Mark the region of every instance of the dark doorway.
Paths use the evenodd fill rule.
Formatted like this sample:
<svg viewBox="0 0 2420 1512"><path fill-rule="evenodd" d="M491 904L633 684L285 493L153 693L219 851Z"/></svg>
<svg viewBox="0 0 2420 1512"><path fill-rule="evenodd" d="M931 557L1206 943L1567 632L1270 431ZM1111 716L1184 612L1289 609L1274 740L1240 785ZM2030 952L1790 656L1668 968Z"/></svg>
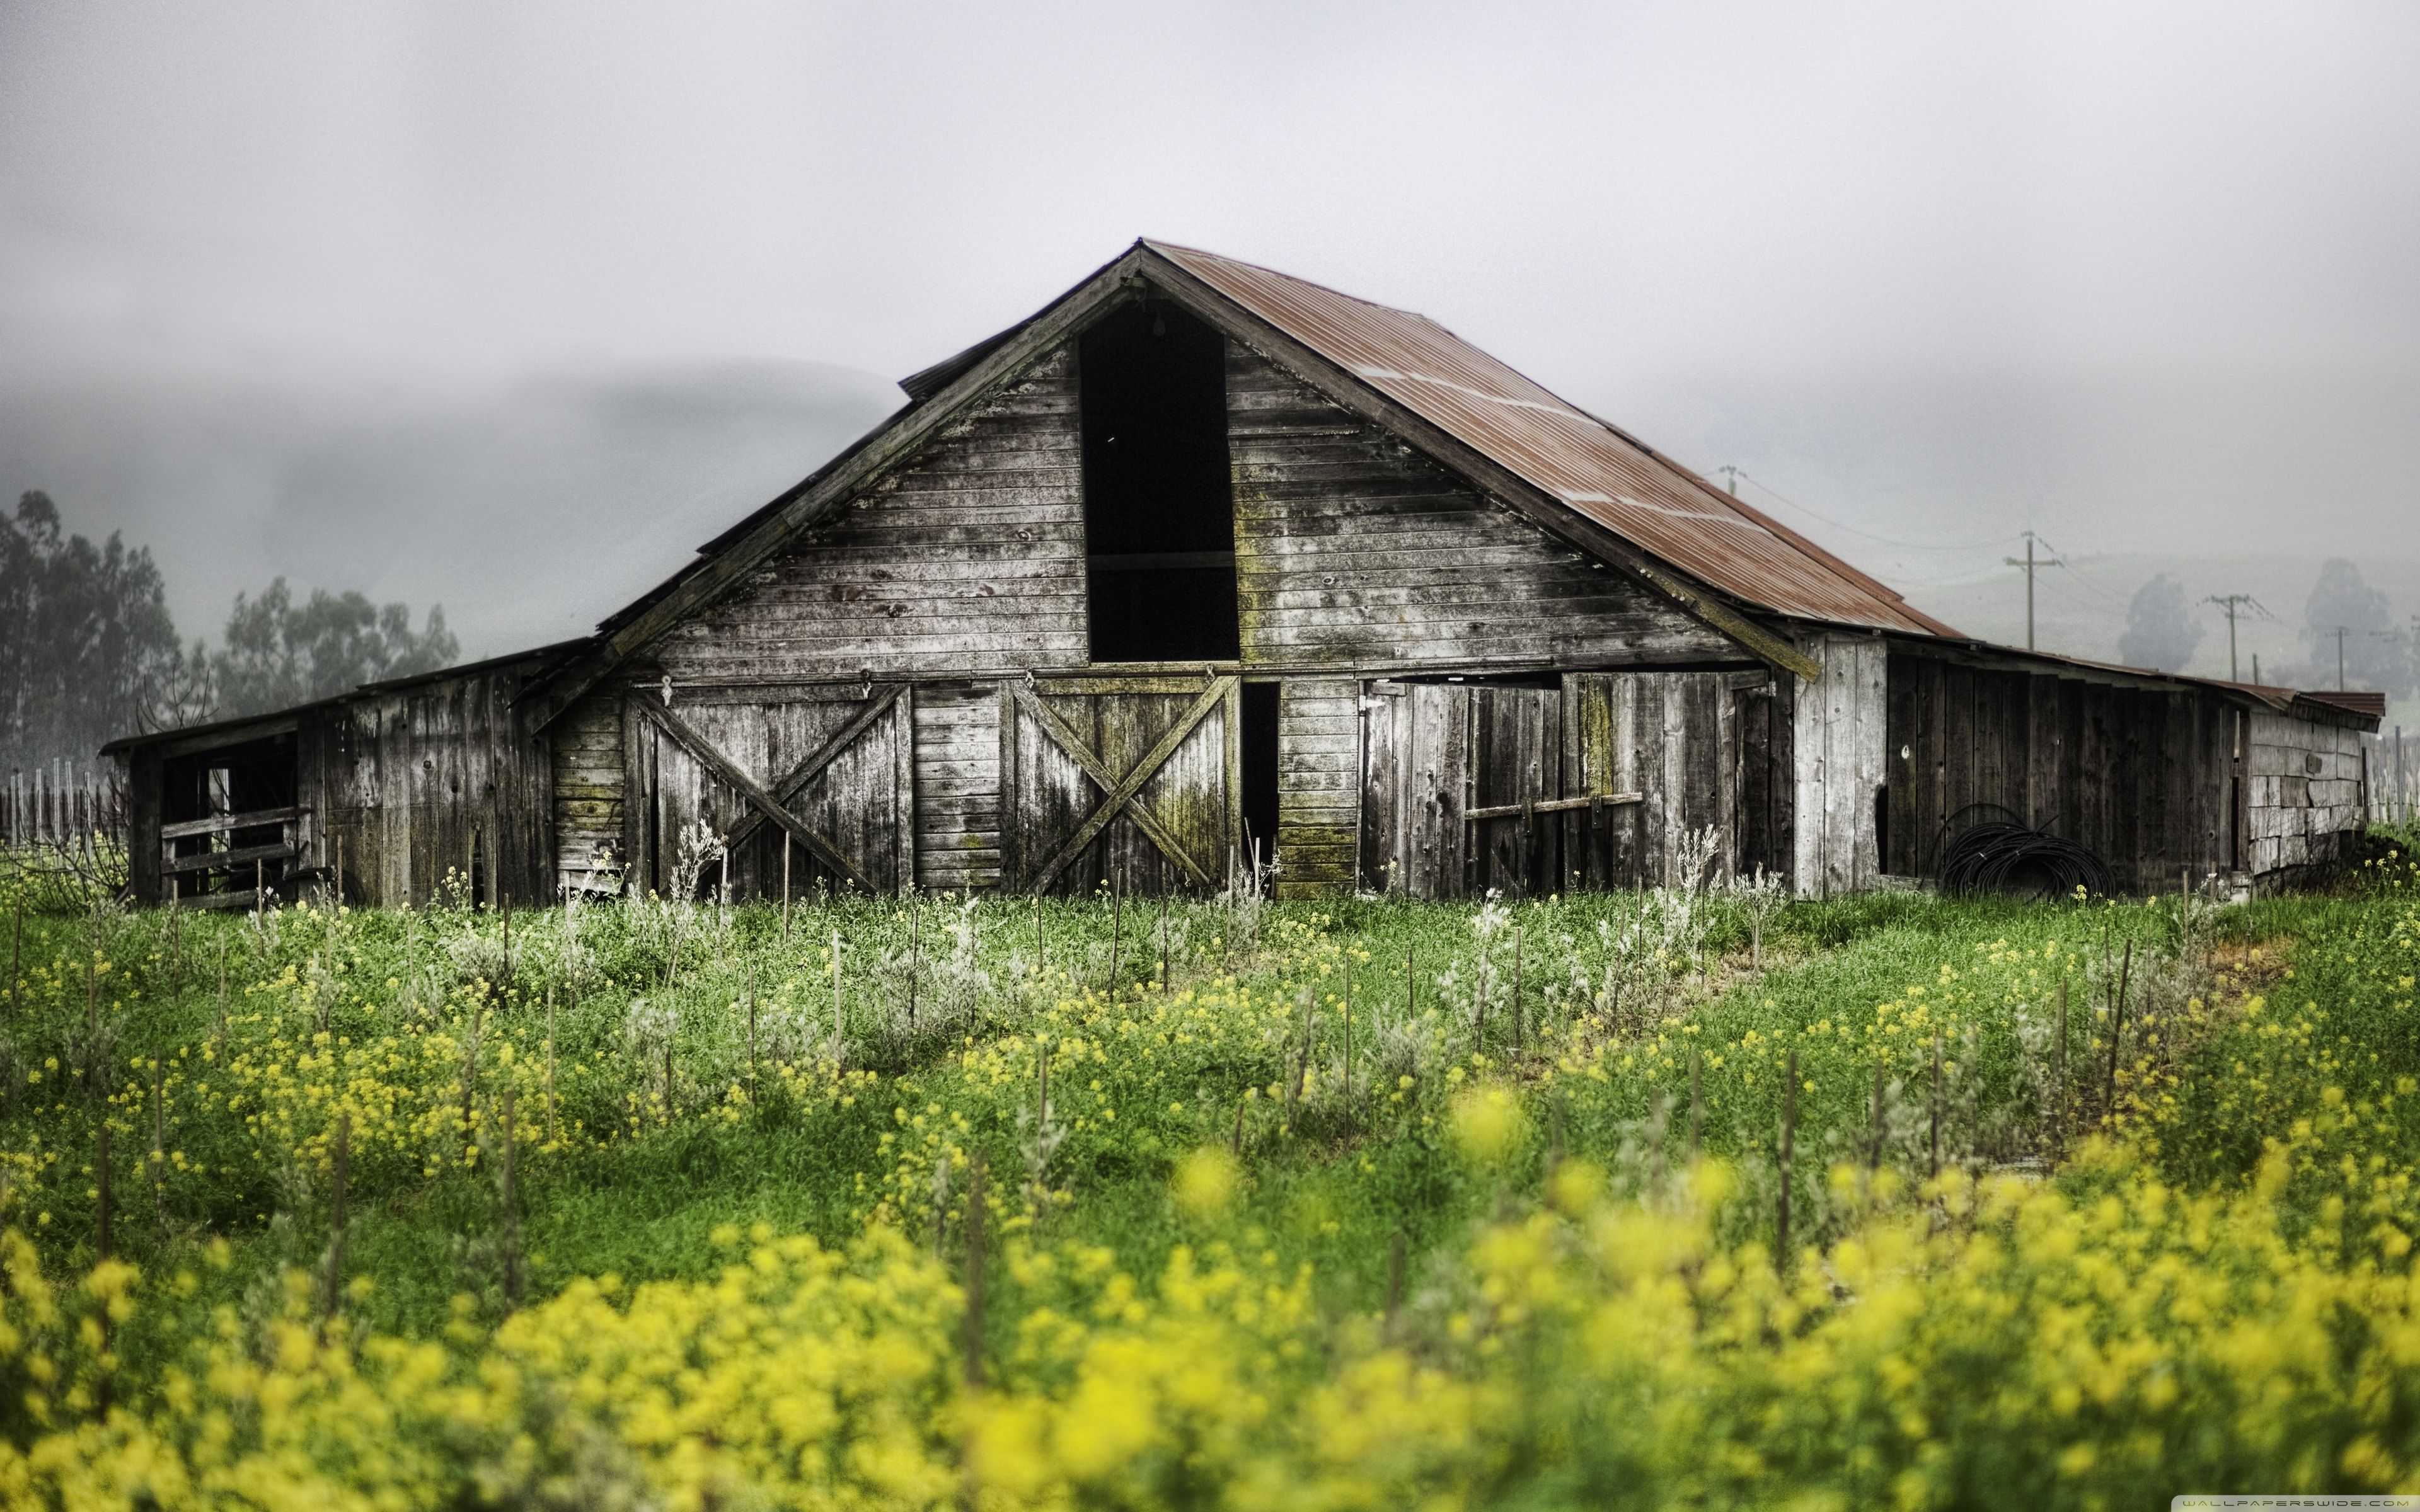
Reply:
<svg viewBox="0 0 2420 1512"><path fill-rule="evenodd" d="M1247 683L1242 687L1240 755L1241 811L1249 846L1246 854L1256 874L1273 865L1280 813L1280 748L1279 732L1280 685L1274 683Z"/></svg>
<svg viewBox="0 0 2420 1512"><path fill-rule="evenodd" d="M1124 304L1078 339L1091 656L1094 661L1230 660L1239 656L1232 482L1227 449L1223 337L1165 301L1145 300Z"/></svg>
<svg viewBox="0 0 2420 1512"><path fill-rule="evenodd" d="M176 831L163 858L166 890L180 898L275 887L298 861L296 812L298 768L296 736L288 733L166 760L163 772L163 825Z"/></svg>

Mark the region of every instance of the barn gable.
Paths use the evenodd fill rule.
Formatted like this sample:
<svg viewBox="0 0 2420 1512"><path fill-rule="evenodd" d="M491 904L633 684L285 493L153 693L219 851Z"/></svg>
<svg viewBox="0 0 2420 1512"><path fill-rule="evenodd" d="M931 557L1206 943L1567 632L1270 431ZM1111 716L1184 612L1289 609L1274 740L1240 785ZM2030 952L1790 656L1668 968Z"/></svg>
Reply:
<svg viewBox="0 0 2420 1512"><path fill-rule="evenodd" d="M989 395L656 639L558 721L557 802L567 858L612 850L652 886L672 875L697 823L727 831L749 812L720 760L768 791L879 700L892 709L808 788L829 810L817 832L851 860L844 869L791 846L786 865L870 887L981 887L1050 865L1050 836L1078 828L1095 780L997 680L1044 677L1036 701L1078 727L1109 770L1138 759L1187 712L1206 663L1140 664L1102 656L1092 586L1138 559L1088 553L1081 361L1074 333L1001 379ZM1223 880L1248 742L1264 740L1279 768L1255 839L1280 846L1291 890L1351 884L1356 870L1362 678L1450 672L1466 675L1562 665L1756 664L1741 647L1634 579L1596 563L1240 341L1220 343L1223 386L1226 597L1205 609L1229 620L1233 649L1206 664L1244 678L1333 671L1208 712L1139 804L1160 806L1162 833L1199 832L1169 883ZM1135 825L1111 824L1079 873L1169 865L1163 847ZM735 857L745 887L774 889L784 863L778 835L763 831ZM630 690L628 716L609 713L614 687ZM627 769L626 794L613 791L609 764ZM1202 612L1198 594L1171 611Z"/></svg>

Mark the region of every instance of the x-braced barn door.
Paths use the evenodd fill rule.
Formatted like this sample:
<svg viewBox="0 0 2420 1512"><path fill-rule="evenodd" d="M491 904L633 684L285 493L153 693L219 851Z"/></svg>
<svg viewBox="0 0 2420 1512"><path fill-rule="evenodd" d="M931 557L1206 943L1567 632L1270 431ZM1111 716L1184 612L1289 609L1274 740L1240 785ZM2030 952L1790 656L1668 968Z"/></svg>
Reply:
<svg viewBox="0 0 2420 1512"><path fill-rule="evenodd" d="M1552 890L1557 883L1564 797L1561 779L1562 702L1558 688L1494 685L1374 683L1365 686L1362 700L1362 886L1419 898L1479 896L1493 887L1513 897Z"/></svg>
<svg viewBox="0 0 2420 1512"><path fill-rule="evenodd" d="M1054 679L1006 683L1001 691L1003 876L1012 890L1084 894L1109 882L1137 894L1223 887L1237 837L1240 748L1239 679L1218 678Z"/></svg>
<svg viewBox="0 0 2420 1512"><path fill-rule="evenodd" d="M782 888L785 835L793 891L809 890L816 881L873 892L893 892L914 874L913 693L905 684L787 691L772 700L762 690L678 690L669 702L662 688L642 685L629 691L626 719L630 804L628 837L636 887L660 892L675 887L699 820L728 843L734 897L778 897ZM717 886L722 872L710 864L695 883L700 889Z"/></svg>

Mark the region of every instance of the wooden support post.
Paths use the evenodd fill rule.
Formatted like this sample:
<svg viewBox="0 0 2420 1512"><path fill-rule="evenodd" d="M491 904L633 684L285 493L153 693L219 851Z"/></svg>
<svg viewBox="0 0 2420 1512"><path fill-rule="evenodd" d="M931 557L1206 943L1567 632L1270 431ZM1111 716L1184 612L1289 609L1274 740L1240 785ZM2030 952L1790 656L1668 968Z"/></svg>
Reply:
<svg viewBox="0 0 2420 1512"><path fill-rule="evenodd" d="M1664 1184L1665 1165L1665 1147L1668 1132L1667 1092L1660 1085L1651 1088L1648 1129L1649 1192L1660 1195ZM1557 1123L1559 1127L1560 1101L1556 1105Z"/></svg>
<svg viewBox="0 0 2420 1512"><path fill-rule="evenodd" d="M1930 1175L1937 1180L1941 1165L1941 1108L1943 1089L1943 1063L1940 1033L1935 1031L1931 1042L1931 1119L1930 1143Z"/></svg>
<svg viewBox="0 0 2420 1512"><path fill-rule="evenodd" d="M168 1229L164 1190L165 1152L164 1087L165 1057L154 1055L152 1065L154 1073L153 1099L154 1105L153 1138L150 1158L151 1185L155 1207L155 1220L163 1239L166 1237Z"/></svg>
<svg viewBox="0 0 2420 1512"><path fill-rule="evenodd" d="M1353 1125L1352 1070L1352 964L1348 955L1344 963L1342 1000L1342 1103L1346 1126L1349 1133Z"/></svg>
<svg viewBox="0 0 2420 1512"><path fill-rule="evenodd" d="M1693 1045L1691 1053L1690 1072L1690 1129L1689 1141L1690 1156L1693 1163L1700 1157L1702 1149L1702 1050Z"/></svg>
<svg viewBox="0 0 2420 1512"><path fill-rule="evenodd" d="M791 875L793 837L784 828L782 842L782 937L785 948L791 939Z"/></svg>
<svg viewBox="0 0 2420 1512"><path fill-rule="evenodd" d="M1787 1061L1780 1141L1778 1218L1776 1256L1777 1270L1786 1277L1791 1268L1790 1236L1793 1173L1794 1135L1798 1085L1798 1052L1792 1048Z"/></svg>
<svg viewBox="0 0 2420 1512"><path fill-rule="evenodd" d="M2105 1123L2114 1130L2118 1115L2117 1083L2121 1053L2123 1018L2131 971L2133 943L2131 939L2125 945L2124 963L2118 978L2113 1009L2105 1101Z"/></svg>
<svg viewBox="0 0 2420 1512"><path fill-rule="evenodd" d="M1514 931L1512 985L1511 1011L1513 1053L1516 1059L1524 1049L1523 982L1523 956L1524 931L1517 925Z"/></svg>
<svg viewBox="0 0 2420 1512"><path fill-rule="evenodd" d="M1109 972L1109 995L1114 1002L1122 953L1123 870L1112 877L1113 909L1112 952Z"/></svg>
<svg viewBox="0 0 2420 1512"><path fill-rule="evenodd" d="M1869 1176L1878 1171L1882 1158L1885 1140L1885 1075L1884 1063L1878 1057L1874 1070L1871 1123L1871 1140L1868 1166Z"/></svg>
<svg viewBox="0 0 2420 1512"><path fill-rule="evenodd" d="M2054 1163L2063 1154L2068 1097L2068 1084L2066 1065L2069 1022L2070 994L2068 980L2063 977L2057 984L2053 1071L2052 1152Z"/></svg>
<svg viewBox="0 0 2420 1512"><path fill-rule="evenodd" d="M502 1093L499 1178L505 1304L507 1313L520 1310L524 1299L516 1185L516 1088L508 1079Z"/></svg>
<svg viewBox="0 0 2420 1512"><path fill-rule="evenodd" d="M836 929L831 933L832 1028L830 1045L830 1054L836 1069L840 1061L843 1041L843 1011L841 958L842 939L840 932Z"/></svg>
<svg viewBox="0 0 2420 1512"><path fill-rule="evenodd" d="M966 1301L963 1338L963 1366L965 1384L970 1389L980 1389L984 1383L985 1285L986 1221L985 1170L981 1151L971 1154L965 1225L966 1252L964 1288Z"/></svg>
<svg viewBox="0 0 2420 1512"><path fill-rule="evenodd" d="M95 1235L97 1261L105 1262L113 1257L112 1210L113 1196L111 1159L112 1130L104 1118L100 1123L96 1133L96 1200Z"/></svg>
<svg viewBox="0 0 2420 1512"><path fill-rule="evenodd" d="M332 1157L331 1207L331 1235L325 1285L324 1316L332 1323L340 1311L343 1293L343 1276L349 1181L350 1113L339 1112Z"/></svg>

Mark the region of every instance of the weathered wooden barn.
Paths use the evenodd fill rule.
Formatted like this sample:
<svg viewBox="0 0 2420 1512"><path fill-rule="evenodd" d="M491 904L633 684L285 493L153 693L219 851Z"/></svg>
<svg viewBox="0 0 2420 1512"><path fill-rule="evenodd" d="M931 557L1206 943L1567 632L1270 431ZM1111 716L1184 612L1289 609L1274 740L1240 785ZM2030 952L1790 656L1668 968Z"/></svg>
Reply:
<svg viewBox="0 0 2420 1512"><path fill-rule="evenodd" d="M1811 894L1929 875L1946 840L1978 816L2013 817L2091 847L2137 891L2219 872L2276 884L2330 860L2359 824L2366 708L2322 697L2101 666L1982 644L1916 610L1885 585L1421 317L1211 254L1141 241L1030 318L903 382L909 403L858 444L733 528L589 640L359 692L270 717L116 742L132 787L137 893L231 905L281 877L339 865L357 896L421 901L453 871L480 895L544 899L565 885L666 888L700 825L730 843L729 883L740 897L823 884L875 889L1217 889L1271 865L1281 896L1360 887L1428 897L1665 882L1685 833L1715 825L1731 869L1776 871Z"/></svg>

